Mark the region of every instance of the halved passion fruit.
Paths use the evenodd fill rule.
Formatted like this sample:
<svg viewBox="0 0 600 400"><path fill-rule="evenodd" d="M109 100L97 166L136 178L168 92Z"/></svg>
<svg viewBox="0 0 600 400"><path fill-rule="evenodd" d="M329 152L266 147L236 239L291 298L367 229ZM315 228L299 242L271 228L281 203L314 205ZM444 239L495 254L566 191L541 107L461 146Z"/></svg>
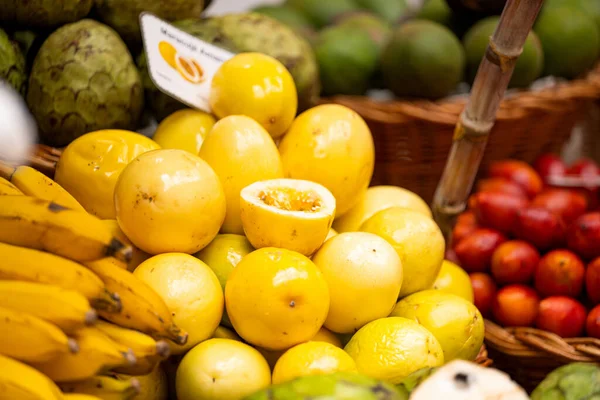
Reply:
<svg viewBox="0 0 600 400"><path fill-rule="evenodd" d="M188 81L192 83L199 83L203 81L203 77L204 73L198 62L190 58L183 56L179 54L176 54L175 59L176 67L179 73Z"/></svg>
<svg viewBox="0 0 600 400"><path fill-rule="evenodd" d="M241 192L241 219L244 231L252 246L256 248L269 247L277 247L295 251L307 256L312 255L322 245L329 233L335 214L336 204L335 199L331 192L322 185L310 181L294 179L273 179L256 182L244 188Z"/></svg>

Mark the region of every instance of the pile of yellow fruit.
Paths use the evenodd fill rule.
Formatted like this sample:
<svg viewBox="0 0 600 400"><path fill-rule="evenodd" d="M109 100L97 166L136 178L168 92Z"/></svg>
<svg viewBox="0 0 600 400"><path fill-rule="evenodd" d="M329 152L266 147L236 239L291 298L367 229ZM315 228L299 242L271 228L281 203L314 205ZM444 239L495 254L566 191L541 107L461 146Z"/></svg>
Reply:
<svg viewBox="0 0 600 400"><path fill-rule="evenodd" d="M180 110L161 122L152 140L134 132L110 130L89 133L73 141L62 153L53 181L27 166L0 168L0 330L0 387L10 387L12 398L59 399L167 399L167 374L179 400L204 399L238 400L268 386L302 376L335 372L356 372L395 384L420 368L437 366L457 358L475 360L483 341L484 321L474 305L469 279L460 268L444 260L445 243L427 205L416 195L399 187L368 187L374 168L374 144L369 128L358 114L340 105L320 105L297 116L296 89L288 71L275 58L248 52L225 61L212 82L211 106L216 117L197 110Z"/></svg>

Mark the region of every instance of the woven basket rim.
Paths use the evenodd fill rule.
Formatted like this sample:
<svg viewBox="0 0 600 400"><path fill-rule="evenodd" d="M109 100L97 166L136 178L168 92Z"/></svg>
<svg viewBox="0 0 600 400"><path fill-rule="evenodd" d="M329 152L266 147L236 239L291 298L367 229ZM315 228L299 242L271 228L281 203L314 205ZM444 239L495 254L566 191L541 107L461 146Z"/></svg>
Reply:
<svg viewBox="0 0 600 400"><path fill-rule="evenodd" d="M485 343L489 348L515 359L530 359L534 358L551 359L560 363L567 363L578 362L600 364L600 339L588 337L576 338L563 338L553 333L535 328L523 327L516 327L504 328L493 322L485 319Z"/></svg>
<svg viewBox="0 0 600 400"><path fill-rule="evenodd" d="M371 120L391 124L399 124L411 119L415 119L445 125L455 125L458 117L466 104L467 96L452 96L435 101L420 99L397 99L386 101L375 100L365 96L347 95L337 95L320 99L322 103L333 103L345 105ZM577 107L578 102L600 98L600 62L582 78L569 81L561 81L552 86L536 90L519 90L503 99L497 114L497 120L506 120L521 119L531 117L540 112L566 112Z"/></svg>

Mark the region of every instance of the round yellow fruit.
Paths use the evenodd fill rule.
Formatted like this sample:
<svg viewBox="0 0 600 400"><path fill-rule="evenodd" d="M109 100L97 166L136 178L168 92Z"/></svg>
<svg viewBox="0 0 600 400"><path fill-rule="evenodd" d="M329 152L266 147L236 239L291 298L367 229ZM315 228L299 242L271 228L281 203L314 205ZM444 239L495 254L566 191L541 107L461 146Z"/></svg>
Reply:
<svg viewBox="0 0 600 400"><path fill-rule="evenodd" d="M228 315L235 330L244 340L254 345L273 350L281 350L309 340L316 335L326 318L329 307L329 290L322 274L312 261L299 253L284 249L274 248L262 248L251 253L244 257L232 272L226 285L225 296Z"/></svg>
<svg viewBox="0 0 600 400"><path fill-rule="evenodd" d="M299 377L306 376L328 374L336 372L357 372L357 368L353 359L342 349L326 342L311 341L294 346L285 352L278 360L274 368L272 378L273 384L283 383Z"/></svg>
<svg viewBox="0 0 600 400"><path fill-rule="evenodd" d="M115 190L116 217L120 227L129 239L140 249L150 254L158 254L168 252L196 253L210 243L217 234L224 220L226 208L224 191L218 177L205 161L183 150L166 149L145 153L138 157L124 169L117 183Z"/></svg>
<svg viewBox="0 0 600 400"><path fill-rule="evenodd" d="M212 82L209 100L213 112L220 118L232 115L245 115L255 120L263 126L273 138L278 138L286 132L294 120L297 110L297 92L293 78L284 65L276 59L267 55L259 53L241 53L224 62L214 75Z"/></svg>
<svg viewBox="0 0 600 400"><path fill-rule="evenodd" d="M176 388L178 400L196 400L200 399L213 400L238 400L267 387L271 384L271 371L264 357L255 349L250 346L236 340L214 338L201 343L188 352L184 357L179 365L176 375Z"/></svg>
<svg viewBox="0 0 600 400"><path fill-rule="evenodd" d="M269 134L254 120L245 116L229 116L217 122L212 130L206 137L199 154L212 168L220 179L227 199L227 212L222 228L222 233L244 234L240 214L240 193L243 188L255 182L283 177L283 171L280 157L276 146Z"/></svg>
<svg viewBox="0 0 600 400"><path fill-rule="evenodd" d="M390 316L403 317L416 321L432 333L441 345L444 353L444 360L448 362L457 359L472 361L477 357L484 340L484 319L474 304L458 296L434 290L426 290L411 295L399 301Z"/></svg>
<svg viewBox="0 0 600 400"><path fill-rule="evenodd" d="M223 326L218 326L214 332L212 337L215 338L231 339L232 340L242 341L242 339L235 332L228 328Z"/></svg>
<svg viewBox="0 0 600 400"><path fill-rule="evenodd" d="M244 188L241 192L241 218L244 231L252 246L256 248L271 247L283 248L295 251L307 256L313 254L323 243L329 233L335 213L335 197L323 186L310 181L291 179L274 179L266 181L256 182Z"/></svg>
<svg viewBox="0 0 600 400"><path fill-rule="evenodd" d="M195 155L198 155L203 142L208 133L212 128L216 121L213 116L202 111L190 109L183 109L175 112L163 120L158 126L152 139L164 149L178 149L185 150Z"/></svg>
<svg viewBox="0 0 600 400"><path fill-rule="evenodd" d="M444 260L437 277L433 284L432 288L444 292L457 295L472 303L474 302L474 294L469 275L459 266L447 260Z"/></svg>
<svg viewBox="0 0 600 400"><path fill-rule="evenodd" d="M168 385L166 372L160 364L154 368L152 372L146 375L131 376L122 374L118 374L117 376L122 379L129 379L134 378L138 380L140 388L140 392L136 395L139 399L150 400L168 400Z"/></svg>
<svg viewBox="0 0 600 400"><path fill-rule="evenodd" d="M444 364L444 356L441 346L435 337L426 329L414 321L399 317L389 317L373 321L363 327L353 335L345 348L346 352L354 359L359 373L394 384L398 384L406 377L417 370L428 367L437 367Z"/></svg>
<svg viewBox="0 0 600 400"><path fill-rule="evenodd" d="M119 226L117 221L114 219L107 219L102 221L110 230L113 236L115 237L123 243L131 247L133 251L131 260L127 263L126 267L129 271L133 271L140 264L147 259L151 257L149 254L137 248L122 231Z"/></svg>
<svg viewBox="0 0 600 400"><path fill-rule="evenodd" d="M364 325L376 319L388 316L396 304L403 280L403 271L400 258L393 247L385 240L374 234L363 232L345 232L337 235L326 242L311 259L319 267L328 284L330 291L330 306L328 315L324 325L330 330L337 333L350 333L354 332Z"/></svg>
<svg viewBox="0 0 600 400"><path fill-rule="evenodd" d="M310 341L323 342L328 343L335 346L339 348L343 347L340 339L336 335L325 328L322 327L313 338L310 339ZM270 367L273 368L279 359L288 349L278 350L268 350L260 347L256 347L259 352L263 355L269 364Z"/></svg>
<svg viewBox="0 0 600 400"><path fill-rule="evenodd" d="M364 120L354 111L344 106L331 104L326 104L309 109L297 117L279 145L285 176L289 178L310 180L319 183L329 189L336 198L336 215L340 216L349 211L360 199L367 189L373 173L375 153L372 135Z"/></svg>
<svg viewBox="0 0 600 400"><path fill-rule="evenodd" d="M83 135L71 142L63 151L56 168L55 181L69 192L88 212L102 219L115 219L114 191L116 183L123 169L136 157L146 152L161 148L156 142L138 133L122 130L102 130Z"/></svg>
<svg viewBox="0 0 600 400"><path fill-rule="evenodd" d="M442 233L434 221L423 213L400 207L391 207L375 214L361 225L360 230L376 234L387 240L396 250L402 262L404 276L404 280L399 297L403 297L421 290L430 289L438 274L444 259L445 247L445 241Z"/></svg>
<svg viewBox="0 0 600 400"><path fill-rule="evenodd" d="M255 250L245 236L233 234L218 234L211 243L195 255L198 258L209 266L213 271L217 277L223 289L231 272L241 260L245 256Z"/></svg>
<svg viewBox="0 0 600 400"><path fill-rule="evenodd" d="M416 194L404 188L393 186L374 186L368 188L365 194L353 208L341 217L335 220L333 226L339 232L347 232L358 231L360 227L365 221L378 212L394 206L406 208L421 212L430 217L432 216L431 210L425 201Z"/></svg>
<svg viewBox="0 0 600 400"><path fill-rule="evenodd" d="M138 266L134 272L136 277L147 284L159 294L172 313L174 322L189 334L187 343L183 346L172 345L173 353L178 354L211 337L221 320L224 304L223 292L216 276L206 264L191 255L182 253L166 253L149 258Z"/></svg>

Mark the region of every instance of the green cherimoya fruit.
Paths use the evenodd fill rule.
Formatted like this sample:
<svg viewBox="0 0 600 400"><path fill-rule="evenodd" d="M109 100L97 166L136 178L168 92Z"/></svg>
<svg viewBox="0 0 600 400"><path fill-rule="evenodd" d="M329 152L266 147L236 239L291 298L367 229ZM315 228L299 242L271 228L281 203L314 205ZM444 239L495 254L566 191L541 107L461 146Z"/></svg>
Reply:
<svg viewBox="0 0 600 400"><path fill-rule="evenodd" d="M139 20L139 15L143 12L149 12L167 21L174 21L186 18L198 18L204 9L210 4L210 0L100 0L96 0L96 10L101 21L114 28L125 41L131 43L139 43L141 39Z"/></svg>
<svg viewBox="0 0 600 400"><path fill-rule="evenodd" d="M410 9L406 0L355 0L355 3L359 5L362 8L370 11L391 23L399 22L402 18L410 14Z"/></svg>
<svg viewBox="0 0 600 400"><path fill-rule="evenodd" d="M463 77L465 66L465 56L463 46L456 36L446 27L428 20L413 20L403 24L396 28L382 55L382 70L386 84L397 96L418 97L434 99L446 96L460 83Z"/></svg>
<svg viewBox="0 0 600 400"><path fill-rule="evenodd" d="M25 92L25 87L27 78L25 68L25 59L18 44L10 39L6 33L0 28L0 80L5 80L18 91L23 95Z"/></svg>
<svg viewBox="0 0 600 400"><path fill-rule="evenodd" d="M352 0L288 0L285 4L300 11L316 26L320 28L333 23L341 16L350 12L360 11L359 6Z"/></svg>
<svg viewBox="0 0 600 400"><path fill-rule="evenodd" d="M74 23L65 25L50 35L38 52L32 67L27 95L27 102L38 123L41 136L49 144L56 146L63 146L85 133L96 130L108 128L123 129L135 129L143 107L143 90L137 69L124 43L112 29L96 21L85 19Z"/></svg>
<svg viewBox="0 0 600 400"><path fill-rule="evenodd" d="M94 0L2 0L0 3L0 22L5 25L14 26L20 29L32 27L41 28L55 27L63 24L76 21L88 15L94 3Z"/></svg>
<svg viewBox="0 0 600 400"><path fill-rule="evenodd" d="M467 74L469 81L473 81L489 43L490 38L493 34L501 18L497 16L491 16L479 21L467 32L463 39L467 60ZM522 53L518 59L509 85L512 87L527 87L540 76L543 70L544 62L544 56L542 46L536 34L531 30L524 45Z"/></svg>
<svg viewBox="0 0 600 400"><path fill-rule="evenodd" d="M538 386L532 393L531 400L580 400L584 399L591 400L600 400L600 369L597 365L581 363L573 363L561 367L550 373Z"/></svg>
<svg viewBox="0 0 600 400"><path fill-rule="evenodd" d="M379 51L376 45L367 32L351 26L340 25L330 27L322 31L314 45L315 53L317 58L323 90L323 94L328 95L342 94L353 95L359 95L365 92L378 67Z"/></svg>
<svg viewBox="0 0 600 400"><path fill-rule="evenodd" d="M192 35L208 42L236 53L243 52L261 52L276 58L285 65L293 77L297 88L299 109L304 110L316 104L320 90L319 73L315 56L310 44L303 38L287 26L272 18L258 13L240 13L205 19L192 19L177 21L174 25ZM148 75L145 58L143 54L138 61L140 68L149 104L156 117L161 120L175 110L185 106L159 91L153 84Z"/></svg>
<svg viewBox="0 0 600 400"><path fill-rule="evenodd" d="M378 381L358 374L342 373L335 373L326 375L315 375L298 378L288 382L269 387L247 397L243 400L302 400L310 398L322 400L408 400L408 394L404 389L395 387L384 382Z"/></svg>
<svg viewBox="0 0 600 400"><path fill-rule="evenodd" d="M312 42L316 33L313 25L304 15L297 10L285 5L265 5L254 8L253 11L270 17L275 19L291 28L305 38Z"/></svg>

